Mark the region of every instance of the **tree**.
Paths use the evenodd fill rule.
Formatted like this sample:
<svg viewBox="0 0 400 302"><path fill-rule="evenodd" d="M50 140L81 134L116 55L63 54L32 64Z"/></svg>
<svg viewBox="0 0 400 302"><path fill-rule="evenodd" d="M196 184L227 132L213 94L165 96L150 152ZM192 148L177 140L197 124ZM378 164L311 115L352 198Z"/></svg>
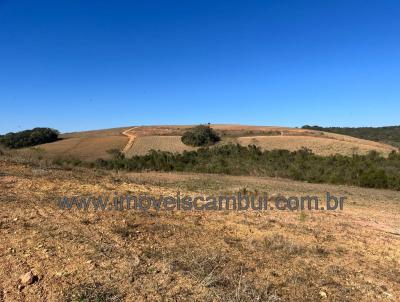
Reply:
<svg viewBox="0 0 400 302"><path fill-rule="evenodd" d="M11 132L4 135L0 137L0 144L12 149L19 148L28 147L37 145L57 141L59 133L57 130L49 128L35 128L31 130L26 130L15 133Z"/></svg>
<svg viewBox="0 0 400 302"><path fill-rule="evenodd" d="M208 146L214 144L219 141L220 141L220 138L218 134L209 126L211 125L199 125L189 130L184 133L181 139L183 143L187 145L199 147L202 146Z"/></svg>

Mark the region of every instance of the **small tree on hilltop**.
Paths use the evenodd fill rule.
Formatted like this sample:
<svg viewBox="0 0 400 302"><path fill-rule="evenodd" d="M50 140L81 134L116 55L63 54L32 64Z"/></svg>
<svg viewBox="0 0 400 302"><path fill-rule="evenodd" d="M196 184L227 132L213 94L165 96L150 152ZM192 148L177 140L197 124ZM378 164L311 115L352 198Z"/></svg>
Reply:
<svg viewBox="0 0 400 302"><path fill-rule="evenodd" d="M211 125L200 125L190 129L184 133L181 139L183 143L187 145L199 147L202 146L208 146L216 143L216 142L220 141L220 137L219 136L210 126Z"/></svg>

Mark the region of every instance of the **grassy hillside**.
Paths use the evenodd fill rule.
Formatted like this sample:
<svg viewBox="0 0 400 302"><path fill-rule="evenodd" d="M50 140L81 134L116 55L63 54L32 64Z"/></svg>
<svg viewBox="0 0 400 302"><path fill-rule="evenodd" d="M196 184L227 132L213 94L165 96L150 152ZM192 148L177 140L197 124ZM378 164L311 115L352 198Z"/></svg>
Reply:
<svg viewBox="0 0 400 302"><path fill-rule="evenodd" d="M355 154L364 155L373 150L378 152L386 156L391 152L391 149L384 145L375 145L369 141L364 141L346 140L343 138L336 138L324 135L318 136L297 135L293 136L286 135L288 136L250 136L240 137L236 140L241 146L255 145L264 150L270 150L283 149L293 151L299 150L302 148L306 148L312 150L316 155L327 156L338 154L349 156Z"/></svg>
<svg viewBox="0 0 400 302"><path fill-rule="evenodd" d="M346 155L359 154L367 154L369 151L374 150L386 156L395 149L393 146L343 135L312 130L282 127L266 126L224 125L212 125L211 128L221 137L221 141L216 144L217 146L229 143L239 144L245 146L252 144L259 146L264 150L284 149L292 151L298 150L304 147L310 149L316 154L324 156L338 154ZM147 126L145 127L135 127L128 130L125 133L133 138L130 145L123 151L128 158L135 155L143 155L152 149L170 152L182 152L189 149L179 139L191 126Z"/></svg>
<svg viewBox="0 0 400 302"><path fill-rule="evenodd" d="M106 159L111 157L107 151L111 149L117 149L121 151L128 157L148 154L151 149L182 154L183 150L194 150L198 147L186 146L181 140L181 136L193 126L169 126L146 126L126 127L61 134L57 141L36 146L34 150L28 147L17 151L26 157L35 156L40 153L41 157L53 159L63 157L80 160L91 161L101 158ZM303 147L310 149L317 155L327 156L338 154L350 156L354 154L364 155L373 150L387 156L395 147L375 141L361 139L345 135L314 130L281 127L265 126L225 125L211 125L212 129L221 137L221 141L216 143L216 146L223 145L230 143L246 146L250 144L258 146L263 150L283 149L293 151L299 150Z"/></svg>
<svg viewBox="0 0 400 302"><path fill-rule="evenodd" d="M400 126L374 127L328 127L312 126L306 125L301 128L304 129L321 131L330 132L347 135L359 138L390 144L397 147L400 147Z"/></svg>
<svg viewBox="0 0 400 302"><path fill-rule="evenodd" d="M94 160L98 158L110 158L110 155L107 151L111 149L121 149L128 143L128 138L120 132L129 128L114 128L110 129L78 132L61 134L59 137L60 139L54 142L41 144L34 148L24 148L17 151L21 156L26 157L34 156L38 154L42 157L51 159L58 158L72 158L82 160Z"/></svg>
<svg viewBox="0 0 400 302"><path fill-rule="evenodd" d="M188 146L183 143L180 136L144 136L136 138L134 143L126 154L127 157L131 157L135 155L144 155L148 154L152 150L167 150L174 153L176 152L180 153L186 150L187 151L196 150L195 147Z"/></svg>

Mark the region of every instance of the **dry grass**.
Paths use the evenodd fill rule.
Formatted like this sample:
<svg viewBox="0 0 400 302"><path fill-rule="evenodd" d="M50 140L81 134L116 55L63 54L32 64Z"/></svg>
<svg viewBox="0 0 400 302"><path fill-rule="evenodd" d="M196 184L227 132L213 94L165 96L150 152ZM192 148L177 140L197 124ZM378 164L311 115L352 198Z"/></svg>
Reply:
<svg viewBox="0 0 400 302"><path fill-rule="evenodd" d="M325 301L400 301L400 221L400 196L398 192L319 184L312 184L269 178L223 176L216 175L155 173L128 173L124 174L82 169L66 170L42 168L40 173L32 166L0 161L0 256L0 298L5 301L118 301L318 301L326 295ZM220 192L235 192L244 189L253 192L281 193L298 196L304 194L322 196L328 191L335 195L348 197L343 212L327 212L315 211L304 214L297 212L180 212L92 211L60 211L55 203L61 195L98 194L104 192L158 195L175 195L178 189L183 194L207 191L213 194ZM19 276L31 269L39 277L37 282L20 290L17 286Z"/></svg>
<svg viewBox="0 0 400 302"><path fill-rule="evenodd" d="M142 136L136 138L130 150L125 154L129 157L136 155L144 155L148 153L151 149L156 150L167 151L175 153L175 152L179 153L188 150L186 151L196 150L195 147L188 146L182 143L180 136Z"/></svg>
<svg viewBox="0 0 400 302"><path fill-rule="evenodd" d="M237 139L239 143L246 146L250 144L253 144L260 147L265 150L282 149L293 151L300 149L303 147L310 149L316 154L326 156L334 154L350 155L355 154L365 154L372 150L375 150L385 155L387 155L390 151L396 149L382 144L375 144L364 140L350 139L344 140L343 136L333 138L306 136L252 136L247 137L241 137Z"/></svg>
<svg viewBox="0 0 400 302"><path fill-rule="evenodd" d="M61 138L94 138L98 137L115 136L119 136L121 135L123 131L130 129L130 127L121 127L117 128L103 129L98 130L82 131L77 132L65 133L61 135Z"/></svg>
<svg viewBox="0 0 400 302"><path fill-rule="evenodd" d="M100 130L86 131L61 134L60 136L61 140L51 143L39 145L32 148L25 148L17 151L22 156L28 158L35 158L40 157L53 159L58 157L69 158L92 161L100 158L107 159L111 157L106 151L112 149L117 149L121 150L128 142L128 138L121 133L130 128L124 127L122 128L116 128Z"/></svg>
<svg viewBox="0 0 400 302"><path fill-rule="evenodd" d="M118 149L124 152L126 156L143 155L152 149L173 152L182 152L186 150L195 150L195 148L184 145L179 138L183 132L193 126L138 126L136 127L128 127L70 133L61 135L62 140L53 143L40 145L33 149L29 148L18 151L25 157L35 157L39 156L51 158L68 157L84 160L95 160L99 158L111 158L106 151L112 149ZM267 149L280 149L297 150L304 146L311 149L317 154L326 155L338 153L348 155L355 152L363 154L371 150L376 150L385 154L396 148L383 144L336 134L295 128L264 126L224 125L212 125L222 136L221 144L238 142L244 145L255 144Z"/></svg>
<svg viewBox="0 0 400 302"><path fill-rule="evenodd" d="M343 135L310 130L284 127L264 126L224 125L211 125L222 135L222 140L219 144L230 143L239 143L243 145L255 144L265 149L285 149L293 151L305 147L312 149L316 154L325 155L338 154L349 155L355 153L364 154L371 150L375 150L385 155L397 148L384 144L355 138ZM146 154L151 149L174 152L180 152L194 149L182 143L179 136L190 126L146 126L144 127L135 127L126 131L131 135L135 137L134 142L131 147L126 150L126 156Z"/></svg>
<svg viewBox="0 0 400 302"><path fill-rule="evenodd" d="M95 160L99 158L110 158L110 154L106 153L108 149L122 149L128 141L127 137L120 135L109 135L111 136L97 137L79 138L75 137L71 138L67 138L51 143L40 145L34 148L27 148L17 151L21 154L27 156L34 155L39 153L44 157L54 158L61 157L70 157L85 160Z"/></svg>

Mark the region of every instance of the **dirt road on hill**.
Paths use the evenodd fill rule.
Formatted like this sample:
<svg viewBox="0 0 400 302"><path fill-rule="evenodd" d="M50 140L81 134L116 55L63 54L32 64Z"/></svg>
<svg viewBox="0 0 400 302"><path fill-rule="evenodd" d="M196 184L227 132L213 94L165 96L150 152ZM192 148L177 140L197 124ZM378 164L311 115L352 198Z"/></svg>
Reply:
<svg viewBox="0 0 400 302"><path fill-rule="evenodd" d="M134 132L134 128L135 129L139 127L135 127L131 128L122 132L122 134L128 137L129 139L129 140L125 147L123 148L122 152L125 154L130 150L133 145L135 140L137 136L138 135Z"/></svg>

